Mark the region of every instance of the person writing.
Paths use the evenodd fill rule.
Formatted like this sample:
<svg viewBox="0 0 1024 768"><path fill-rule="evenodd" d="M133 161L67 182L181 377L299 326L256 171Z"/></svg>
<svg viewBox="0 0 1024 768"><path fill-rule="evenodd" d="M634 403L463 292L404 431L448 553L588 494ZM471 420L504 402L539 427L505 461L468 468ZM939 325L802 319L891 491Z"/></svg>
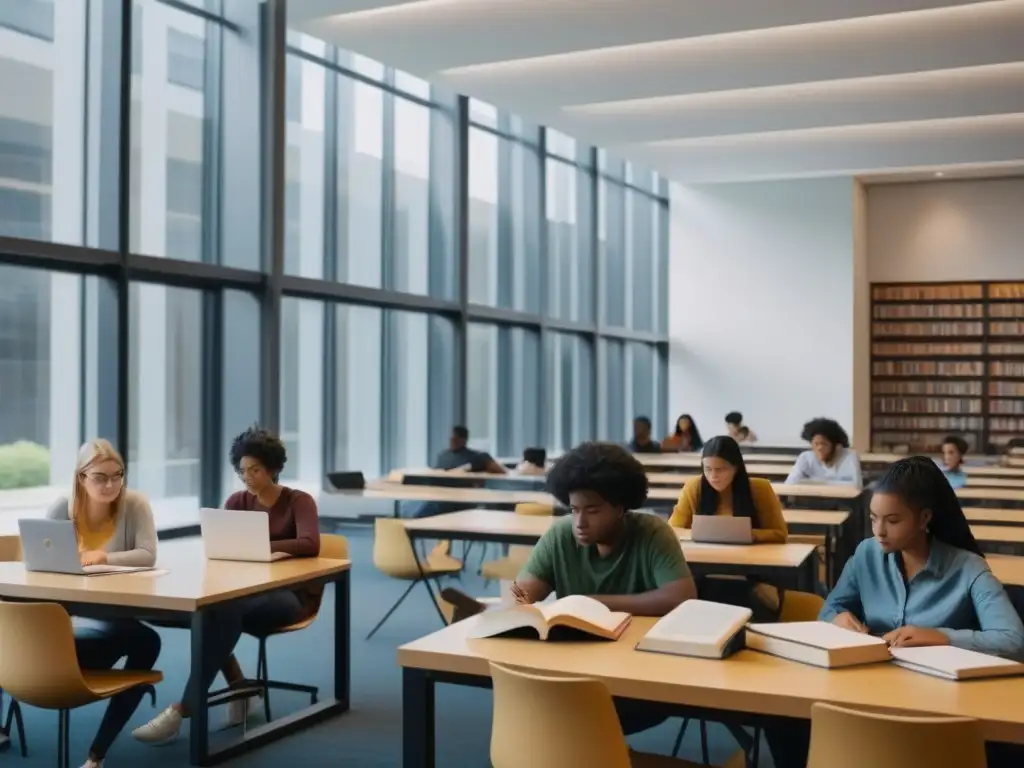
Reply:
<svg viewBox="0 0 1024 768"><path fill-rule="evenodd" d="M743 424L743 414L738 411L732 411L725 416L725 420L727 429L727 434L738 442L751 444L757 442L757 435L747 426Z"/></svg>
<svg viewBox="0 0 1024 768"><path fill-rule="evenodd" d="M242 633L258 635L305 620L317 611L319 595L310 590L283 588L232 602L210 613L207 626L206 651L202 670L192 670L181 701L168 707L150 722L133 731L133 736L140 741L153 744L167 743L178 736L184 718L189 716L188 705L196 694L205 695L220 670L230 686L245 678L232 653ZM286 448L278 437L256 426L235 437L230 452L231 462L246 489L234 493L225 501L225 508L251 514L265 514L268 518L272 552L280 552L295 557L317 557L321 548L317 505L311 495L279 484L278 480L287 460ZM248 700L229 702L228 723L239 724L246 718Z"/></svg>
<svg viewBox="0 0 1024 768"><path fill-rule="evenodd" d="M645 416L639 416L634 420L633 429L634 434L629 446L629 450L633 453L660 453L662 450L662 446L651 438L652 428L650 419Z"/></svg>
<svg viewBox="0 0 1024 768"><path fill-rule="evenodd" d="M572 512L558 519L539 540L511 589L519 603L540 603L553 592L559 596L584 595L594 598L610 609L638 616L663 616L684 601L697 597L695 584L676 535L662 518L653 514L635 511L645 503L649 486L644 468L626 449L610 443L586 442L565 454L548 473L547 490ZM665 720L663 716L637 712L626 703L616 703L624 733L630 734L648 729ZM485 606L455 588L444 589L442 597L456 607L456 621L482 611Z"/></svg>
<svg viewBox="0 0 1024 768"><path fill-rule="evenodd" d="M809 481L823 483L850 484L858 488L862 487L862 475L858 455L849 448L849 439L847 433L836 421L825 418L817 418L805 423L802 433L802 439L810 443L811 449L800 454L791 472L787 478L786 483L793 484Z"/></svg>
<svg viewBox="0 0 1024 768"><path fill-rule="evenodd" d="M682 414L677 419L674 432L662 441L661 448L662 452L683 452L698 451L703 448L703 442L695 422L690 414Z"/></svg>
<svg viewBox="0 0 1024 768"><path fill-rule="evenodd" d="M97 439L84 444L79 451L70 497L57 499L48 510L47 517L52 520L71 520L74 524L82 565L105 564L142 567L152 567L156 562L157 538L152 510L145 496L127 488L125 484L125 464L120 454L107 440ZM124 669L143 671L152 670L161 651L161 640L156 631L137 620L128 618L100 620L74 616L72 622L79 666L87 670L108 670L124 657ZM111 746L134 713L145 692L137 687L111 697L82 768L101 768Z"/></svg>
<svg viewBox="0 0 1024 768"><path fill-rule="evenodd" d="M1024 652L1024 627L1001 583L993 576L974 537L953 488L944 480L942 470L929 458L914 455L891 464L877 484L869 506L873 537L860 543L822 609L818 618L856 632L880 635L892 648L948 645L994 655L1018 657ZM809 741L809 724L799 723L766 733L777 767L805 766ZM1019 748L991 743L987 745L989 767L1022 765Z"/></svg>
<svg viewBox="0 0 1024 768"><path fill-rule="evenodd" d="M961 437L954 435L948 435L942 442L942 464L941 468L947 480L954 489L961 488L967 485L967 475L963 467L963 458L969 448L968 443Z"/></svg>

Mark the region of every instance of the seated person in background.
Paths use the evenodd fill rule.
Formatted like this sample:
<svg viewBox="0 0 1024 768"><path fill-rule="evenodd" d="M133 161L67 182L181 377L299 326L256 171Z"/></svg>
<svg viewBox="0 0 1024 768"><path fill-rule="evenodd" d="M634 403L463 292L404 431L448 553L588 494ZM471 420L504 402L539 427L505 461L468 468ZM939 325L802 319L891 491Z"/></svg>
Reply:
<svg viewBox="0 0 1024 768"><path fill-rule="evenodd" d="M748 427L743 424L743 416L741 412L733 411L728 413L725 417L728 435L740 443L754 443L758 440L756 434Z"/></svg>
<svg viewBox="0 0 1024 768"><path fill-rule="evenodd" d="M954 489L964 487L967 483L967 475L963 468L963 458L969 447L967 442L961 437L954 435L950 435L944 438L942 445L942 464L941 468L946 478Z"/></svg>
<svg viewBox="0 0 1024 768"><path fill-rule="evenodd" d="M79 452L70 498L57 498L48 511L47 517L52 520L73 521L82 565L107 564L112 565L150 567L156 563L157 541L153 514L146 497L125 487L125 465L121 456L106 439L96 439L82 446ZM143 671L153 669L161 650L160 636L155 630L132 618L96 619L73 616L72 621L78 663L84 670L110 670L123 657L125 669ZM111 697L82 768L101 768L109 749L137 708L144 695L142 688L134 688Z"/></svg>
<svg viewBox="0 0 1024 768"><path fill-rule="evenodd" d="M525 448L523 454L523 461L516 467L516 471L520 474L525 475L542 475L546 474L546 451L542 448Z"/></svg>
<svg viewBox="0 0 1024 768"><path fill-rule="evenodd" d="M629 444L629 450L633 453L660 453L662 449L658 442L651 439L652 427L650 419L645 416L639 416L634 419L633 429L634 434L632 439Z"/></svg>
<svg viewBox="0 0 1024 768"><path fill-rule="evenodd" d="M554 591L560 597L579 595L591 596L613 610L640 616L663 616L684 601L697 597L696 588L677 538L665 521L655 514L634 511L646 502L648 483L644 467L623 448L609 443L586 442L565 454L548 473L547 490L571 510L571 514L557 519L536 545L512 589L519 602L540 603ZM657 725L666 718L635 711L626 701L616 703L624 733L635 733ZM453 588L443 590L442 597L455 606L457 619L482 611L484 606Z"/></svg>
<svg viewBox="0 0 1024 768"><path fill-rule="evenodd" d="M219 670L229 685L241 681L244 677L232 651L243 633L258 635L305 620L317 610L319 594L307 589L282 588L239 600L210 613L206 626L206 656L203 660L203 669L192 669L181 701L168 707L147 724L133 730L133 736L140 741L153 744L169 743L178 736L183 719L189 716L188 706L196 692L205 696ZM278 484L278 478L287 461L285 446L277 436L255 426L236 437L230 450L230 461L246 487L227 498L224 508L268 516L272 552L286 553L294 557L317 557L321 548L317 504L310 494ZM228 703L228 720L230 724L241 724L247 715L248 701L243 699Z"/></svg>
<svg viewBox="0 0 1024 768"><path fill-rule="evenodd" d="M1002 585L992 574L972 534L954 490L942 479L942 472L931 459L915 455L893 463L878 482L869 506L873 537L860 543L826 602L818 618L857 632L880 635L893 647L948 645L989 654L1018 657L1024 650L1024 627ZM777 767L805 766L811 726L806 721L768 730L767 736ZM1016 746L988 743L988 766L1024 766Z"/></svg>
<svg viewBox="0 0 1024 768"><path fill-rule="evenodd" d="M508 470L487 453L468 448L469 432L465 426L453 426L450 436L448 448L440 452L436 458L434 464L434 469L451 470L464 468L474 472L485 472L495 474L506 474Z"/></svg>
<svg viewBox="0 0 1024 768"><path fill-rule="evenodd" d="M788 532L780 502L770 482L766 479L749 477L738 444L729 436L719 436L710 439L705 445L702 454L703 474L686 482L669 520L670 526L691 529L694 515L725 515L750 517L754 543L786 543ZM705 599L746 605L755 611L754 621L770 621L776 619L780 604L778 590L767 584L755 584L752 589L749 582L723 581L719 579L704 579L698 588Z"/></svg>
<svg viewBox="0 0 1024 768"><path fill-rule="evenodd" d="M800 454L786 482L792 484L807 481L854 485L858 488L862 487L862 477L859 459L856 453L849 448L849 439L847 433L836 421L825 418L816 418L805 424L802 433L802 439L811 443L811 449Z"/></svg>
<svg viewBox="0 0 1024 768"><path fill-rule="evenodd" d="M703 448L703 442L694 420L689 414L683 414L677 418L674 432L662 441L660 449L664 452L685 452L698 451Z"/></svg>

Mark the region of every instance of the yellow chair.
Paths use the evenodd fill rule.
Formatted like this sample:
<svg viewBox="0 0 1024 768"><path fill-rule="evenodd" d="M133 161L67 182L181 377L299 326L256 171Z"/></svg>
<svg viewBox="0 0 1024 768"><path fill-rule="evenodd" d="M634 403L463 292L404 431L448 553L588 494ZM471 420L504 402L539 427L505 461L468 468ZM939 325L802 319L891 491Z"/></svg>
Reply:
<svg viewBox="0 0 1024 768"><path fill-rule="evenodd" d="M494 700L490 755L493 768L563 768L567 766L599 766L603 768L696 768L697 764L677 758L631 751L627 744L609 691L602 682L592 679L544 677L512 669L492 662L490 666L493 685ZM746 758L740 751L730 759L724 768L744 768Z"/></svg>
<svg viewBox="0 0 1024 768"><path fill-rule="evenodd" d="M814 703L811 709L811 739L808 768L932 768L938 766L954 766L958 768L985 768L987 761L983 735L979 722L970 719L951 717L903 717L858 711L822 703Z"/></svg>
<svg viewBox="0 0 1024 768"><path fill-rule="evenodd" d="M5 535L0 537L0 562L20 562L22 558L20 535ZM17 700L12 699L4 727L6 733L11 734L11 724L15 724L18 730L20 747L23 756L27 756L27 745L24 734L24 729L21 710ZM3 707L3 692L0 688L0 721L2 721Z"/></svg>
<svg viewBox="0 0 1024 768"><path fill-rule="evenodd" d="M22 558L20 535L6 535L0 537L0 562L20 562Z"/></svg>
<svg viewBox="0 0 1024 768"><path fill-rule="evenodd" d="M824 599L818 595L813 593L786 590L783 595L778 622L797 622L816 621L824 605Z"/></svg>
<svg viewBox="0 0 1024 768"><path fill-rule="evenodd" d="M384 574L396 579L411 581L410 586L369 633L366 640L371 638L406 598L418 583L423 582L442 621L449 623L439 605L429 581L444 575L459 574L462 569L462 561L447 554L448 542L442 542L427 557L423 563L419 561L402 520L390 518L378 518L375 522L373 557L375 567Z"/></svg>
<svg viewBox="0 0 1024 768"><path fill-rule="evenodd" d="M485 588L492 580L514 580L518 575L527 561L532 550L532 546L520 545L511 545L506 556L481 564L480 573L485 579ZM536 503L521 503L515 506L515 514L533 516L552 516L555 508L551 505Z"/></svg>
<svg viewBox="0 0 1024 768"><path fill-rule="evenodd" d="M70 710L95 702L108 699L132 688L141 687L150 697L155 707L155 684L162 680L162 674L156 670L138 671L117 669L98 671L82 670L79 666L70 616L61 605L54 603L18 603L0 602L0 686L18 701L41 708L58 710L58 763L65 768L69 767L69 728ZM19 723L19 738L23 736Z"/></svg>

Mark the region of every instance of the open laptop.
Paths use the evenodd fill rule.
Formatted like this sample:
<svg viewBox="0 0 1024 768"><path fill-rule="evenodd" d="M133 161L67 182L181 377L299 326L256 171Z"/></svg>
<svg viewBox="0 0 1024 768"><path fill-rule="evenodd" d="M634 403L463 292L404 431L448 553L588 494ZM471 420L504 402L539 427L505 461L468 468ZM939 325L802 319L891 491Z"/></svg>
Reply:
<svg viewBox="0 0 1024 768"><path fill-rule="evenodd" d="M207 559L258 562L271 562L289 557L286 553L271 553L269 534L269 519L267 514L261 512L203 508L200 513L201 534Z"/></svg>
<svg viewBox="0 0 1024 768"><path fill-rule="evenodd" d="M89 576L136 572L154 570L150 567L122 566L103 564L85 566L81 565L76 532L73 521L67 520L28 519L18 519L22 550L22 557L26 570L32 572L46 572Z"/></svg>
<svg viewBox="0 0 1024 768"><path fill-rule="evenodd" d="M751 518L747 517L742 517L711 515L695 515L692 520L691 533L691 539L695 542L729 544L752 544L753 540Z"/></svg>

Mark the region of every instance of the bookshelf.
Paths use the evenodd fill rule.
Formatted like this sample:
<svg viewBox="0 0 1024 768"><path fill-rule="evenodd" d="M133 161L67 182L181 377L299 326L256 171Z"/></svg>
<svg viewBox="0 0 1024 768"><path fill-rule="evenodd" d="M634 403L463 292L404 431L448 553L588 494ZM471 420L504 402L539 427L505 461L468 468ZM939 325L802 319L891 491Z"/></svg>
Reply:
<svg viewBox="0 0 1024 768"><path fill-rule="evenodd" d="M907 447L912 452L937 452L946 433L961 434L975 452L997 452L1013 437L1024 436L1024 282L892 283L872 284L872 447L883 452Z"/></svg>

